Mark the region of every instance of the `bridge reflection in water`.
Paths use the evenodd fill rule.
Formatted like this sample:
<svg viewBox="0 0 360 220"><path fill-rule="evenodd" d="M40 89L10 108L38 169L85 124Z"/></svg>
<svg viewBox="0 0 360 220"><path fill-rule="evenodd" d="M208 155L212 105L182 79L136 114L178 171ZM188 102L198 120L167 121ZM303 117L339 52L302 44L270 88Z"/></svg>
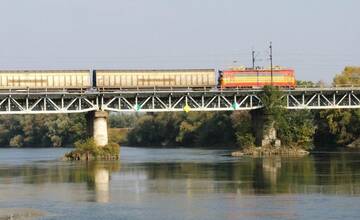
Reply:
<svg viewBox="0 0 360 220"><path fill-rule="evenodd" d="M195 195L211 193L231 193L235 195L268 194L300 194L314 193L360 195L360 175L354 175L360 173L360 163L358 154L348 153L338 153L336 154L316 154L302 158L280 158L276 157L252 159L228 160L217 162L193 162L189 161L171 162L155 162L125 163L121 161L105 162L87 162L46 164L40 163L5 167L0 170L0 186L7 190L1 192L3 196L7 195L12 197L18 194L29 194L25 186L24 191L13 189L10 185L15 184L22 186L31 185L43 185L43 190L56 198L68 199L63 195L67 194L78 200L92 201L105 203L125 198L129 201L140 202L150 193L175 193L186 194L189 198ZM86 186L85 190L82 186Z"/></svg>

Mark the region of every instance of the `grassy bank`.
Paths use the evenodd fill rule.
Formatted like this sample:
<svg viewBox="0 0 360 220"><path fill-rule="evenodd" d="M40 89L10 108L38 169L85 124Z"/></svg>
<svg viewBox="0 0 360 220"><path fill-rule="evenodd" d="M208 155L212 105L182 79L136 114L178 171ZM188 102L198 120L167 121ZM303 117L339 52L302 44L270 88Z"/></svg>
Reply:
<svg viewBox="0 0 360 220"><path fill-rule="evenodd" d="M109 141L111 143L126 144L127 142L127 136L130 130L129 128L110 128L108 129Z"/></svg>

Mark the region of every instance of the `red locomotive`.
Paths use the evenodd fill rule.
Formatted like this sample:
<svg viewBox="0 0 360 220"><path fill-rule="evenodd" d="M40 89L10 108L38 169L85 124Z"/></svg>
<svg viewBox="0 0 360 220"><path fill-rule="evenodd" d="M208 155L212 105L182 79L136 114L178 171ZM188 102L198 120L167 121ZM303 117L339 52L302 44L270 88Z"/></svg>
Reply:
<svg viewBox="0 0 360 220"><path fill-rule="evenodd" d="M221 88L232 88L236 87L241 88L260 88L267 85L271 85L286 88L292 88L292 89L296 87L296 83L294 71L293 69L289 69L276 67L272 71L272 75L270 69L263 69L243 68L233 69L220 71L220 77L219 79Z"/></svg>

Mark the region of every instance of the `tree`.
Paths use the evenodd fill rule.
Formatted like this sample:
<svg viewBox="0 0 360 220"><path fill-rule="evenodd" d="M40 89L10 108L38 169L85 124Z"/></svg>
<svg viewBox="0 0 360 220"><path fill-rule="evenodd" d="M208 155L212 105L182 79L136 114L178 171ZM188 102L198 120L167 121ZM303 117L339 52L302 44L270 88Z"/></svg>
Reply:
<svg viewBox="0 0 360 220"><path fill-rule="evenodd" d="M182 143L180 144L190 146L192 145L196 145L198 142L198 130L203 123L210 118L212 113L191 112L186 115L186 117L181 121L180 126L179 132L176 138L177 142Z"/></svg>
<svg viewBox="0 0 360 220"><path fill-rule="evenodd" d="M319 112L317 117L318 129L317 140L321 139L322 140L333 140L329 144L341 146L349 144L359 138L360 130L360 109L346 110L342 110L338 109L336 110L324 110Z"/></svg>
<svg viewBox="0 0 360 220"><path fill-rule="evenodd" d="M65 145L72 144L77 140L83 139L86 135L85 125L86 126L85 118L82 114L66 115L62 115L36 115L14 116L0 116L0 143L2 146L27 147L60 147Z"/></svg>
<svg viewBox="0 0 360 220"><path fill-rule="evenodd" d="M265 129L272 126L274 122L274 127L278 128L279 123L284 119L283 115L286 110L284 107L285 103L283 99L281 99L283 95L279 88L277 87L269 86L265 86L263 89L263 93L261 94L261 98L264 107L260 110L264 116L265 117L264 122Z"/></svg>
<svg viewBox="0 0 360 220"><path fill-rule="evenodd" d="M311 81L297 80L296 83L297 87L315 87L317 86L316 83L315 83Z"/></svg>
<svg viewBox="0 0 360 220"><path fill-rule="evenodd" d="M128 136L128 140L130 144L135 145L147 146L152 145L156 145L160 146L165 134L161 132L161 126L159 121L155 120L155 117L152 115L145 115L141 117L140 117L135 126L129 133Z"/></svg>
<svg viewBox="0 0 360 220"><path fill-rule="evenodd" d="M352 66L349 66L345 67L341 74L336 75L333 81L333 85L336 86L360 86L360 67Z"/></svg>
<svg viewBox="0 0 360 220"><path fill-rule="evenodd" d="M232 113L231 118L232 125L234 129L235 133L236 142L239 147L243 148L250 147L254 146L255 142L255 138L253 134L253 130L251 114L249 112L245 111L236 111Z"/></svg>
<svg viewBox="0 0 360 220"><path fill-rule="evenodd" d="M113 113L109 115L109 123L111 128L130 128L134 126L138 117L138 115L136 114L130 114L120 113L122 114L117 113Z"/></svg>
<svg viewBox="0 0 360 220"><path fill-rule="evenodd" d="M133 145L150 146L148 145L167 146L173 145L192 146L223 146L235 143L235 137L230 115L229 113L193 112L188 113L166 113L150 114L140 117L133 129L129 132L128 137L129 144Z"/></svg>
<svg viewBox="0 0 360 220"><path fill-rule="evenodd" d="M321 146L318 147L323 147L323 145L336 146L344 146L349 144L353 142L359 138L360 130L360 109L338 109L336 110L325 110L319 111L316 115L316 120L317 127L315 139L316 144ZM336 75L333 81L334 86L360 86L360 67L348 66L344 68L341 74Z"/></svg>
<svg viewBox="0 0 360 220"><path fill-rule="evenodd" d="M310 149L313 145L313 137L315 133L315 130L313 117L313 113L307 110L295 110L291 111L286 111L283 116L283 119L277 128L278 132L278 136L284 145L295 146L301 147L306 149Z"/></svg>
<svg viewBox="0 0 360 220"><path fill-rule="evenodd" d="M223 147L227 146L233 146L236 142L235 133L234 129L232 125L231 115L227 112L216 112L209 115L210 117L202 123L200 127L198 128L196 140L196 144L200 146L219 146Z"/></svg>

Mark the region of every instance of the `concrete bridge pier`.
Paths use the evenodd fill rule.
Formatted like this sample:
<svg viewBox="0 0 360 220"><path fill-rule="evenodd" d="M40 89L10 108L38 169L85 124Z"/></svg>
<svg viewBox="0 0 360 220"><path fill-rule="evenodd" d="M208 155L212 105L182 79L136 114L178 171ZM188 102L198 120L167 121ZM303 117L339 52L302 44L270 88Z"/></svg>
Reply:
<svg viewBox="0 0 360 220"><path fill-rule="evenodd" d="M105 111L94 111L87 113L87 128L89 136L94 138L95 143L99 146L104 146L108 144L108 117L109 113Z"/></svg>

